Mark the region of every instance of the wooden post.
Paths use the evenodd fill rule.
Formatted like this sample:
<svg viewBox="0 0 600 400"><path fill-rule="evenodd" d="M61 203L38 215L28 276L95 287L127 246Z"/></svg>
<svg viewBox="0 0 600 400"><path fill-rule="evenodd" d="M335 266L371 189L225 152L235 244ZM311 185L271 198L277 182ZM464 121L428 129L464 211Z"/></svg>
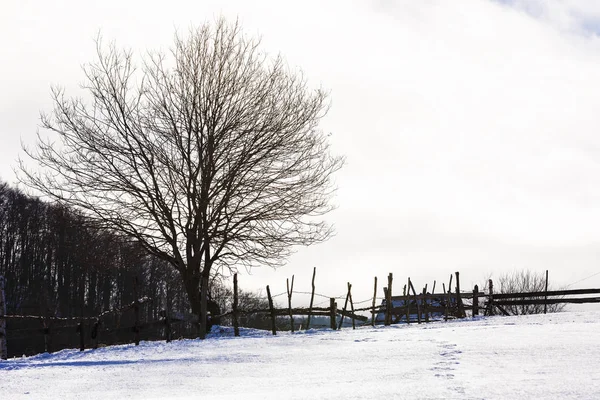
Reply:
<svg viewBox="0 0 600 400"><path fill-rule="evenodd" d="M489 289L488 298L488 303L486 309L486 315L494 315L493 306L493 284L492 279L489 279L488 284L488 291Z"/></svg>
<svg viewBox="0 0 600 400"><path fill-rule="evenodd" d="M5 280L4 276L0 275L0 359L5 360L8 358L7 343L7 326L5 317L6 313L5 287Z"/></svg>
<svg viewBox="0 0 600 400"><path fill-rule="evenodd" d="M406 323L410 325L410 277L409 277L406 285L405 286L404 294L405 298L404 297L405 307L405 311Z"/></svg>
<svg viewBox="0 0 600 400"><path fill-rule="evenodd" d="M92 345L93 349L97 349L98 347L98 341L99 327L100 321L97 317L92 328L91 335L92 341Z"/></svg>
<svg viewBox="0 0 600 400"><path fill-rule="evenodd" d="M447 295L448 309L448 318L451 311L452 304L451 299L452 289L451 291L453 276L454 275L450 274L450 278L449 282Z"/></svg>
<svg viewBox="0 0 600 400"><path fill-rule="evenodd" d="M433 286L431 294L435 294L435 292L436 280L434 280Z"/></svg>
<svg viewBox="0 0 600 400"><path fill-rule="evenodd" d="M427 300L427 290L426 285L423 290L422 300L423 306L423 310L425 322L428 323L429 321L428 305Z"/></svg>
<svg viewBox="0 0 600 400"><path fill-rule="evenodd" d="M266 287L270 312L272 329L272 334L276 336L276 320L275 313L273 305L273 302L269 286L268 284Z"/></svg>
<svg viewBox="0 0 600 400"><path fill-rule="evenodd" d="M547 296L548 288L548 270L546 270L546 274L545 289L544 306L544 314L548 313L547 312L547 300L548 294Z"/></svg>
<svg viewBox="0 0 600 400"><path fill-rule="evenodd" d="M82 353L85 349L84 336L84 323L83 319L81 319L77 326L77 332L79 332L80 342L80 351L82 351Z"/></svg>
<svg viewBox="0 0 600 400"><path fill-rule="evenodd" d="M417 316L418 324L421 324L421 308L417 297L416 292L412 283L409 277L409 287L413 294L417 308Z"/></svg>
<svg viewBox="0 0 600 400"><path fill-rule="evenodd" d="M166 299L165 322L165 334L166 338L165 339L167 343L171 343L172 338L171 313L172 308L171 299L169 288L167 285L166 290Z"/></svg>
<svg viewBox="0 0 600 400"><path fill-rule="evenodd" d="M44 335L44 350L47 354L51 352L51 321L49 317L47 317L42 319Z"/></svg>
<svg viewBox="0 0 600 400"><path fill-rule="evenodd" d="M234 290L233 296L232 315L234 330L234 336L238 337L239 336L240 336L239 330L238 315L238 286L237 273L235 273L233 278Z"/></svg>
<svg viewBox="0 0 600 400"><path fill-rule="evenodd" d="M335 298L330 298L330 326L332 330L336 330L336 319L337 305L335 301Z"/></svg>
<svg viewBox="0 0 600 400"><path fill-rule="evenodd" d="M445 283L442 283L443 290L443 294L442 298L445 297L447 298L444 301L444 321L447 321L448 319L448 313L449 303L448 305L449 300L449 296L447 296L446 291Z"/></svg>
<svg viewBox="0 0 600 400"><path fill-rule="evenodd" d="M392 297L393 289L392 291L393 278L393 274L389 273L388 277L387 296L386 307L387 305L387 325L390 325L392 321L392 308L393 306L392 301Z"/></svg>
<svg viewBox="0 0 600 400"><path fill-rule="evenodd" d="M294 332L294 321L292 313L292 305L291 301L293 292L294 276L293 274L291 282L291 288L290 285L289 279L286 279L287 288L288 302L288 312L290 320L291 328L291 332Z"/></svg>
<svg viewBox="0 0 600 400"><path fill-rule="evenodd" d="M207 319L208 311L207 307L208 291L208 286L209 282L208 277L202 274L201 280L200 295L200 302L199 331L199 337L202 341L206 338L207 330L207 325L208 317Z"/></svg>
<svg viewBox="0 0 600 400"><path fill-rule="evenodd" d="M479 292L478 285L475 285L473 291L473 307L472 316L478 316L479 314Z"/></svg>
<svg viewBox="0 0 600 400"><path fill-rule="evenodd" d="M465 312L464 307L461 296L460 288L459 271L455 272L456 276L456 290L457 302L459 317L462 318L466 317L466 313Z"/></svg>
<svg viewBox="0 0 600 400"><path fill-rule="evenodd" d="M375 324L375 316L376 318L375 309L376 302L377 284L377 278L375 275L374 280L374 294L372 304L372 317L371 324L374 328Z"/></svg>
<svg viewBox="0 0 600 400"><path fill-rule="evenodd" d="M344 314L346 313L348 303L350 292L350 288L351 286L349 282L348 283L348 290L345 301L342 314L338 325L338 330L342 328L343 321L345 316Z"/></svg>
<svg viewBox="0 0 600 400"><path fill-rule="evenodd" d="M352 328L355 329L355 325L354 310L353 302L351 292L351 286L352 286L349 282L348 285L348 293L351 309L352 315L351 320L352 318Z"/></svg>
<svg viewBox="0 0 600 400"><path fill-rule="evenodd" d="M166 308L165 313L165 339L167 343L171 342L172 331L170 314L170 310Z"/></svg>
<svg viewBox="0 0 600 400"><path fill-rule="evenodd" d="M138 346L140 341L140 323L139 318L140 310L139 303L138 284L138 280L136 276L134 279L134 284L133 288L134 294L134 313L135 317L134 326L134 337L135 345Z"/></svg>
<svg viewBox="0 0 600 400"><path fill-rule="evenodd" d="M304 329L310 329L310 323L312 310L314 298L315 290L315 283L316 267L313 268L312 283L312 287L310 303L309 308L309 312L307 317L306 328Z"/></svg>
<svg viewBox="0 0 600 400"><path fill-rule="evenodd" d="M384 325L386 326L390 325L390 311L389 302L388 291L387 287L383 287L385 302L385 306L386 306L385 310L384 321Z"/></svg>

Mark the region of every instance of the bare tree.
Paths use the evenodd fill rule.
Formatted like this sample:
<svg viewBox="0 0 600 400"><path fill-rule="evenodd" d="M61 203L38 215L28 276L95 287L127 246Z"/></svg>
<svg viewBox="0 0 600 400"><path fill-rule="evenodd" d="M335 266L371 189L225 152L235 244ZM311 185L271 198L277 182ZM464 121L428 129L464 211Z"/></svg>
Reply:
<svg viewBox="0 0 600 400"><path fill-rule="evenodd" d="M135 67L132 52L118 50L114 44L103 50L101 40L97 41L98 61L84 67L86 82L83 86L91 101L67 97L62 89L53 89L54 110L41 117L42 125L49 133L48 139L39 134L36 149L23 149L39 168L28 168L20 159L21 181L49 197L79 208L108 227L136 239L151 253L172 264L181 274L194 313L206 316L206 298L210 274L223 268L250 267L258 265L280 266L296 245L310 245L328 239L332 228L319 217L331 210L332 174L342 166L344 159L331 155L326 137L317 127L327 110L327 93L321 89L311 90L301 72L291 71L280 56L271 58L260 51L258 40L244 36L238 23L231 24L222 19L190 32L187 37L176 36L174 46L169 54L151 53L144 57L139 68Z"/></svg>
<svg viewBox="0 0 600 400"><path fill-rule="evenodd" d="M544 272L536 273L529 270L516 270L514 271L505 273L499 276L498 281L500 288L500 293L516 293L539 292L545 291L546 279ZM513 315L540 314L544 312L544 304L538 304L536 305L520 305L504 306L507 312ZM564 309L565 304L547 304L547 312L559 312ZM532 299L531 296L525 299Z"/></svg>

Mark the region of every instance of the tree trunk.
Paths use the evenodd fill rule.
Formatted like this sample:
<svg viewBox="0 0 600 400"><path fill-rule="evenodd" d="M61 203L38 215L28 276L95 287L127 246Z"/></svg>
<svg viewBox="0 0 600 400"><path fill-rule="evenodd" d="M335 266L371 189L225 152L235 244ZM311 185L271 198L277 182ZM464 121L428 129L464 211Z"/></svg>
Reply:
<svg viewBox="0 0 600 400"><path fill-rule="evenodd" d="M183 273L182 276L185 289L187 294L191 309L193 314L200 316L201 308L200 299L200 276L194 276L190 273Z"/></svg>

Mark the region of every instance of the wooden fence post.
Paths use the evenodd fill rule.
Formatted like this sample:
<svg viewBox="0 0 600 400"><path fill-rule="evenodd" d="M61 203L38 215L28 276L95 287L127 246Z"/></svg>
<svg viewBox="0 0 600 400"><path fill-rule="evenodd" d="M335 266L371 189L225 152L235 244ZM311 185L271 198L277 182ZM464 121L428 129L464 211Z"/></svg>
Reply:
<svg viewBox="0 0 600 400"><path fill-rule="evenodd" d="M332 330L336 330L336 319L337 305L335 301L335 298L330 298L330 326Z"/></svg>
<svg viewBox="0 0 600 400"><path fill-rule="evenodd" d="M453 274L450 274L450 278L448 288L447 294L448 310L446 318L446 321L448 318L451 310L450 308L452 305L451 297L452 293L451 286L452 286Z"/></svg>
<svg viewBox="0 0 600 400"><path fill-rule="evenodd" d="M385 300L385 306L384 325L386 326L390 325L389 320L390 322L390 311L389 302L388 291L387 287L383 287L384 296Z"/></svg>
<svg viewBox="0 0 600 400"><path fill-rule="evenodd" d="M374 280L374 294L372 304L372 317L371 324L374 328L375 324L375 315L376 317L375 310L376 301L377 285L377 278L375 275Z"/></svg>
<svg viewBox="0 0 600 400"><path fill-rule="evenodd" d="M547 295L548 289L548 270L546 270L545 290L544 305L544 314L548 313L547 312L547 301L548 293Z"/></svg>
<svg viewBox="0 0 600 400"><path fill-rule="evenodd" d="M418 324L421 324L421 308L417 297L416 292L412 283L409 277L409 287L413 294L417 308L417 318Z"/></svg>
<svg viewBox="0 0 600 400"><path fill-rule="evenodd" d="M389 272L388 279L388 287L389 313L388 312L389 323L388 325L392 323L392 313L393 305L392 301L393 291L393 274Z"/></svg>
<svg viewBox="0 0 600 400"><path fill-rule="evenodd" d="M272 329L272 334L276 336L276 320L275 313L273 305L273 302L269 286L268 284L266 287L270 312Z"/></svg>
<svg viewBox="0 0 600 400"><path fill-rule="evenodd" d="M292 275L291 286L290 285L289 279L286 280L287 287L288 303L288 312L290 320L291 328L291 332L294 332L294 321L292 311L292 305L291 301L293 292L294 276L295 275Z"/></svg>
<svg viewBox="0 0 600 400"><path fill-rule="evenodd" d="M77 326L77 332L79 332L80 344L80 351L82 351L82 353L85 349L84 334L84 323L83 319L81 319Z"/></svg>
<svg viewBox="0 0 600 400"><path fill-rule="evenodd" d="M304 329L310 329L310 324L311 316L313 305L315 290L315 283L316 267L313 268L312 283L312 287L310 303L309 308L309 312L307 317L306 328Z"/></svg>
<svg viewBox="0 0 600 400"><path fill-rule="evenodd" d="M352 328L355 329L355 325L354 310L353 302L351 292L351 288L352 286L349 282L348 285L348 292L350 304L352 315L351 317L352 321Z"/></svg>
<svg viewBox="0 0 600 400"><path fill-rule="evenodd" d="M493 284L492 279L489 279L488 284L488 291L489 289L488 298L488 303L486 309L486 315L494 315L493 306Z"/></svg>
<svg viewBox="0 0 600 400"><path fill-rule="evenodd" d="M7 326L5 317L6 313L5 288L5 280L4 276L0 275L0 359L6 360L8 358L7 343Z"/></svg>
<svg viewBox="0 0 600 400"><path fill-rule="evenodd" d="M410 297L409 299L410 293L410 276L408 279L408 283L404 285L403 293L404 297L405 313L406 323L410 325Z"/></svg>
<svg viewBox="0 0 600 400"><path fill-rule="evenodd" d="M93 349L97 349L98 347L98 338L100 321L97 317L92 328L91 335L92 341L92 345Z"/></svg>
<svg viewBox="0 0 600 400"><path fill-rule="evenodd" d="M447 297L445 283L442 283L443 293L443 294L442 298L446 297L446 299L444 301L444 321L447 321L448 319L449 305L448 303L450 299L448 295Z"/></svg>
<svg viewBox="0 0 600 400"><path fill-rule="evenodd" d="M133 288L134 294L134 313L135 317L134 324L134 337L135 345L138 346L140 341L140 323L139 318L140 310L139 303L138 284L138 280L136 276L134 279L134 284Z"/></svg>
<svg viewBox="0 0 600 400"><path fill-rule="evenodd" d="M342 328L342 326L347 308L350 292L350 288L351 286L349 282L348 283L348 290L345 301L343 309L340 320L338 326L338 330Z"/></svg>
<svg viewBox="0 0 600 400"><path fill-rule="evenodd" d="M472 316L478 316L479 314L479 292L478 285L475 285L473 291L473 307Z"/></svg>
<svg viewBox="0 0 600 400"><path fill-rule="evenodd" d="M427 285L425 285L425 286L423 289L423 314L425 314L425 322L429 322L429 311L427 308Z"/></svg>
<svg viewBox="0 0 600 400"><path fill-rule="evenodd" d="M233 296L232 315L234 331L234 336L238 337L239 336L240 336L239 330L238 315L238 286L237 273L235 273L233 278L234 290Z"/></svg>
<svg viewBox="0 0 600 400"><path fill-rule="evenodd" d="M455 272L456 276L456 290L457 302L459 317L462 318L466 317L466 315L463 304L460 291L460 288L459 271Z"/></svg>
<svg viewBox="0 0 600 400"><path fill-rule="evenodd" d="M167 343L170 343L172 339L171 312L172 306L171 302L171 298L169 288L167 285L166 290L166 298L165 321L165 334L166 338L165 339Z"/></svg>
<svg viewBox="0 0 600 400"><path fill-rule="evenodd" d="M165 339L167 343L171 342L172 331L170 315L170 310L166 308L165 313Z"/></svg>
<svg viewBox="0 0 600 400"><path fill-rule="evenodd" d="M208 317L207 319L208 312L207 305L208 293L208 289L209 281L207 277L203 273L201 279L200 296L200 311L199 322L200 324L199 337L202 341L206 338L207 330L207 325Z"/></svg>
<svg viewBox="0 0 600 400"><path fill-rule="evenodd" d="M47 317L42 319L44 336L44 350L47 354L51 352L51 321L49 317Z"/></svg>

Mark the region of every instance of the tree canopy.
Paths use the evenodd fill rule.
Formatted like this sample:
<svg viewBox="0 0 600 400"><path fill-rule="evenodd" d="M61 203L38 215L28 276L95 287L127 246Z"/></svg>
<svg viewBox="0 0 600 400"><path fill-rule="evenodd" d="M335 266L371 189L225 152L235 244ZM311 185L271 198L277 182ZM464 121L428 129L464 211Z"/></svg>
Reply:
<svg viewBox="0 0 600 400"><path fill-rule="evenodd" d="M199 286L204 291L211 273L221 268L262 265L277 266L283 263L295 245L309 245L328 239L332 228L321 217L332 209L330 198L334 191L332 176L343 165L343 158L331 155L327 137L317 127L328 108L327 93L322 89L311 89L301 72L291 70L281 56L271 57L260 50L260 41L244 35L239 24L220 20L191 31L186 37L177 36L170 54L149 53L136 65L133 52L120 50L113 44L106 48L97 40L98 60L84 67L86 80L83 86L90 100L68 97L62 89L52 89L54 110L42 116L42 127L49 137L39 134L36 148L24 150L38 166L31 168L21 162L21 178L26 184L47 196L76 207L105 226L136 239L148 251L173 265L182 275L194 312L203 310Z"/></svg>

